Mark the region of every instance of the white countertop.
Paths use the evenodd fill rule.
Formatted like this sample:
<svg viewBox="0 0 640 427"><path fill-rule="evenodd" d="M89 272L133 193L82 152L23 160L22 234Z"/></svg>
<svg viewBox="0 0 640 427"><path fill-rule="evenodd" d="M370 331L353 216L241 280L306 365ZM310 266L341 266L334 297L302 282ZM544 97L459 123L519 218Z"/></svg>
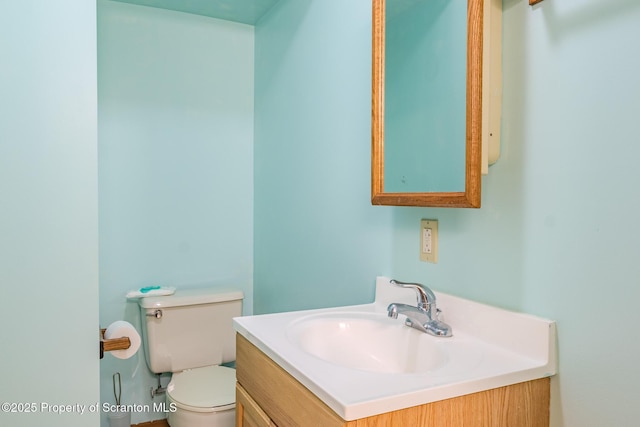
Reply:
<svg viewBox="0 0 640 427"><path fill-rule="evenodd" d="M317 396L345 420L349 421L427 403L554 375L556 371L556 337L555 322L529 315L505 310L436 292L437 306L442 310L443 320L452 327L453 337L447 338L431 337L444 345L463 350L453 360L442 367L427 373L382 373L346 368L320 359L304 351L287 337L287 326L305 316L326 313L386 313L387 305L393 302L416 305L415 291L392 286L387 277L378 277L376 283L376 301L369 304L323 309L240 317L234 319L234 328ZM397 321L402 323L400 316Z"/></svg>

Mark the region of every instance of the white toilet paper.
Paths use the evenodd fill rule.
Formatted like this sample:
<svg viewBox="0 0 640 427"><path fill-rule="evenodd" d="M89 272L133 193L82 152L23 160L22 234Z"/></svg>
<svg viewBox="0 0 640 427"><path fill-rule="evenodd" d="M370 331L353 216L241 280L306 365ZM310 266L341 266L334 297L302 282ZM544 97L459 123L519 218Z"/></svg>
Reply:
<svg viewBox="0 0 640 427"><path fill-rule="evenodd" d="M128 349L120 350L116 350L109 352L115 357L121 359L127 359L133 356L139 349L141 342L141 337L135 328L128 322L121 320L114 322L108 326L104 334L105 339L110 339L126 337L130 340L130 346Z"/></svg>

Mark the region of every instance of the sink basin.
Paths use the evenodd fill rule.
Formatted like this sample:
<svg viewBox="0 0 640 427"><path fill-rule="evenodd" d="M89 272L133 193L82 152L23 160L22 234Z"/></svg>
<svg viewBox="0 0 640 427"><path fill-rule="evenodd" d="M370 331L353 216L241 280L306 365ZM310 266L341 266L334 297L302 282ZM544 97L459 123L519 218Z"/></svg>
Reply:
<svg viewBox="0 0 640 427"><path fill-rule="evenodd" d="M403 325L403 316L397 319L387 318L387 308L390 303L416 304L415 291L391 285L389 277L378 277L376 281L375 301L367 304L300 311L264 314L234 318L234 328L247 340L308 389L344 420L349 421L554 375L557 367L555 322L522 313L511 312L439 292L435 293L445 322L453 328L453 337L435 337Z"/></svg>
<svg viewBox="0 0 640 427"><path fill-rule="evenodd" d="M448 339L433 337L404 325L402 321L389 318L381 313L360 313L338 312L306 316L290 323L287 328L287 336L290 341L306 352L320 359L346 368L381 373L428 373L441 367L448 362L448 352L441 341Z"/></svg>

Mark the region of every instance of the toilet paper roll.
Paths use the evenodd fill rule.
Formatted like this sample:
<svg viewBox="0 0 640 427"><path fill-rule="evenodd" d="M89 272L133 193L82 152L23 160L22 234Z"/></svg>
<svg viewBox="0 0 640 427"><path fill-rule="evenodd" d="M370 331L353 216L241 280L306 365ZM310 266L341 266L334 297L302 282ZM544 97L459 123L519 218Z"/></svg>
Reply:
<svg viewBox="0 0 640 427"><path fill-rule="evenodd" d="M133 356L139 349L141 342L141 338L135 327L128 322L121 320L114 322L108 326L104 334L105 339L110 339L126 337L130 339L130 346L128 349L120 350L116 350L109 352L115 357L121 359L127 359Z"/></svg>

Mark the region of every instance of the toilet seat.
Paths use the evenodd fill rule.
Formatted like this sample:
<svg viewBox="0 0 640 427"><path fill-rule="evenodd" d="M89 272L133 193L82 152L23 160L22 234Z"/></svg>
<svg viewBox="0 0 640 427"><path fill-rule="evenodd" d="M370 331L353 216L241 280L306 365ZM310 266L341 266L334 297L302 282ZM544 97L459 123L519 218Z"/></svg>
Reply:
<svg viewBox="0 0 640 427"><path fill-rule="evenodd" d="M235 369L222 366L208 366L199 368L189 369L174 374L167 388L167 393L171 401L175 403L178 408L194 412L217 412L235 408L235 386L236 380Z"/></svg>

